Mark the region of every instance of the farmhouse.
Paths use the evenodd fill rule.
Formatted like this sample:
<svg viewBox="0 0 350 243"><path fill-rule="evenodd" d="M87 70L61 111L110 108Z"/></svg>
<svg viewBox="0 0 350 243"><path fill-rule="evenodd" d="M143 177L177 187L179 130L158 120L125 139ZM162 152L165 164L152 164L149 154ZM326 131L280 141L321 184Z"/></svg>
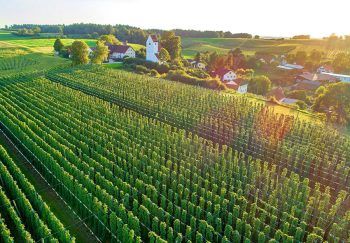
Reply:
<svg viewBox="0 0 350 243"><path fill-rule="evenodd" d="M149 61L159 63L159 56L160 48L161 50L160 44L156 35L149 35L149 36L146 42L146 60Z"/></svg>
<svg viewBox="0 0 350 243"><path fill-rule="evenodd" d="M233 81L237 79L237 75L231 70L224 68L223 68L216 70L213 74L213 76L219 77L221 81Z"/></svg>
<svg viewBox="0 0 350 243"><path fill-rule="evenodd" d="M324 65L322 66L317 69L317 73L332 73L334 72L333 68L329 65Z"/></svg>
<svg viewBox="0 0 350 243"><path fill-rule="evenodd" d="M247 93L248 85L248 83L242 79L237 79L233 81L229 81L225 83L226 87L229 88L236 90L237 92L243 94Z"/></svg>
<svg viewBox="0 0 350 243"><path fill-rule="evenodd" d="M206 65L204 63L193 60L189 60L189 64L190 63L192 67L202 69L204 70L206 67Z"/></svg>
<svg viewBox="0 0 350 243"><path fill-rule="evenodd" d="M113 62L119 59L123 59L124 57L128 57L135 58L136 54L135 55L135 50L130 46L125 43L122 45L108 45L109 51L109 62Z"/></svg>

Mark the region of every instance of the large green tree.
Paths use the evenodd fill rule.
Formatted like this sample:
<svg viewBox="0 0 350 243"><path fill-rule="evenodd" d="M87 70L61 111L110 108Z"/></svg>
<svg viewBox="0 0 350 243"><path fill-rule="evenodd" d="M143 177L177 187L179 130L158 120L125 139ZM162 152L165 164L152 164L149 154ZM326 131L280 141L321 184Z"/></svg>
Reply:
<svg viewBox="0 0 350 243"><path fill-rule="evenodd" d="M61 52L64 47L64 45L62 41L60 40L62 39L56 39L56 41L54 43L54 50L57 52Z"/></svg>
<svg viewBox="0 0 350 243"><path fill-rule="evenodd" d="M254 76L250 81L248 85L248 92L249 92L260 95L265 95L270 91L271 87L271 82L269 78L263 75L258 75L260 76Z"/></svg>
<svg viewBox="0 0 350 243"><path fill-rule="evenodd" d="M175 33L171 31L164 31L161 37L161 46L166 49L169 53L170 55L172 60L179 59L181 56L181 37L179 36L175 36Z"/></svg>
<svg viewBox="0 0 350 243"><path fill-rule="evenodd" d="M313 107L314 110L320 112L326 112L328 115L328 117L339 124L350 124L350 83L343 83L339 82L334 84L329 85L325 92L320 94L315 100Z"/></svg>
<svg viewBox="0 0 350 243"><path fill-rule="evenodd" d="M110 34L106 35L101 35L99 39L101 41L103 41L107 43L105 44L118 45L122 43L114 36L115 35Z"/></svg>
<svg viewBox="0 0 350 243"><path fill-rule="evenodd" d="M91 62L95 64L100 64L108 58L109 50L107 46L105 45L103 41L97 41L96 47L92 55Z"/></svg>
<svg viewBox="0 0 350 243"><path fill-rule="evenodd" d="M85 64L89 63L89 56L88 46L85 42L81 41L74 41L72 45L71 51L72 59L72 64L75 65Z"/></svg>

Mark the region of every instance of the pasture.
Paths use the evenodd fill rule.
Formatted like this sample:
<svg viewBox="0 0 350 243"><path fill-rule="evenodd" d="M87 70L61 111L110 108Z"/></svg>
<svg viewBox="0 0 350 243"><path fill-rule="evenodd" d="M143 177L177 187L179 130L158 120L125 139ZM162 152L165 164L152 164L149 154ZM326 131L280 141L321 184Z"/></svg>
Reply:
<svg viewBox="0 0 350 243"><path fill-rule="evenodd" d="M325 40L320 39L300 40L294 40L290 39L282 40L249 39L234 38L182 38L183 53L184 57L189 58L193 57L198 52L210 51L208 52L216 51L220 54L226 53L232 49L238 48L242 49L243 53L247 55L254 55L258 51L267 52L276 55L295 53L298 51L303 51L310 52L314 49L324 51L328 59L332 59L338 52L349 52L350 50L340 46L332 46Z"/></svg>

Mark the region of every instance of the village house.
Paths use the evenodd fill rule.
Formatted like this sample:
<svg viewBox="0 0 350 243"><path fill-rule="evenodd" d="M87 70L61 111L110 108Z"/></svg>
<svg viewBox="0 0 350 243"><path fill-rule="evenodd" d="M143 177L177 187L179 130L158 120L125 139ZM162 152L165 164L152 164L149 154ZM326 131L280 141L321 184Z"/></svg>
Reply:
<svg viewBox="0 0 350 243"><path fill-rule="evenodd" d="M240 78L233 81L229 81L225 83L226 87L232 89L236 90L238 93L243 94L247 93L248 86L248 82Z"/></svg>
<svg viewBox="0 0 350 243"><path fill-rule="evenodd" d="M244 80L240 78L238 78L236 73L234 71L224 68L222 68L212 72L212 76L215 77L219 77L221 81L225 84L227 88L233 89L242 94L247 93L248 85L248 83Z"/></svg>
<svg viewBox="0 0 350 243"><path fill-rule="evenodd" d="M122 59L126 57L135 58L136 56L135 50L125 42L123 45L107 45L109 49L109 54L108 61L111 63L116 61L120 59Z"/></svg>
<svg viewBox="0 0 350 243"><path fill-rule="evenodd" d="M189 59L190 60L188 60L192 67L204 70L206 67L206 65L204 63Z"/></svg>
<svg viewBox="0 0 350 243"><path fill-rule="evenodd" d="M317 69L317 73L322 73L320 74L325 73L332 73L334 72L333 68L329 65L324 65L322 66Z"/></svg>
<svg viewBox="0 0 350 243"><path fill-rule="evenodd" d="M156 35L149 35L146 42L146 59L147 61L159 63L159 56L160 48L161 50L160 44Z"/></svg>
<svg viewBox="0 0 350 243"><path fill-rule="evenodd" d="M237 76L235 72L231 70L225 68L221 68L213 72L213 76L215 77L219 77L222 82L229 81L233 81L237 79Z"/></svg>
<svg viewBox="0 0 350 243"><path fill-rule="evenodd" d="M324 73L316 73L304 72L296 77L296 82L301 82L305 80L311 81L324 82L333 82L337 81L337 79L331 75Z"/></svg>

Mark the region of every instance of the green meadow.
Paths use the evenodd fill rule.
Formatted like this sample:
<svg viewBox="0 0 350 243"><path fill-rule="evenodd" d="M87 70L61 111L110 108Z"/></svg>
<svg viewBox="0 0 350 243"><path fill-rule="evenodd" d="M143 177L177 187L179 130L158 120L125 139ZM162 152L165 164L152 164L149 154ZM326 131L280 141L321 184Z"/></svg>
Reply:
<svg viewBox="0 0 350 243"><path fill-rule="evenodd" d="M191 58L198 52L202 52L207 51L211 52L216 51L220 54L226 53L232 49L239 48L247 55L254 55L258 51L266 52L277 55L292 53L299 51L303 51L310 52L314 49L321 50L326 54L327 58L332 59L338 52L350 52L350 50L339 46L330 46L326 40L321 39L299 40L285 39L287 40L277 40L255 39L229 38L182 38L183 53L184 57Z"/></svg>

